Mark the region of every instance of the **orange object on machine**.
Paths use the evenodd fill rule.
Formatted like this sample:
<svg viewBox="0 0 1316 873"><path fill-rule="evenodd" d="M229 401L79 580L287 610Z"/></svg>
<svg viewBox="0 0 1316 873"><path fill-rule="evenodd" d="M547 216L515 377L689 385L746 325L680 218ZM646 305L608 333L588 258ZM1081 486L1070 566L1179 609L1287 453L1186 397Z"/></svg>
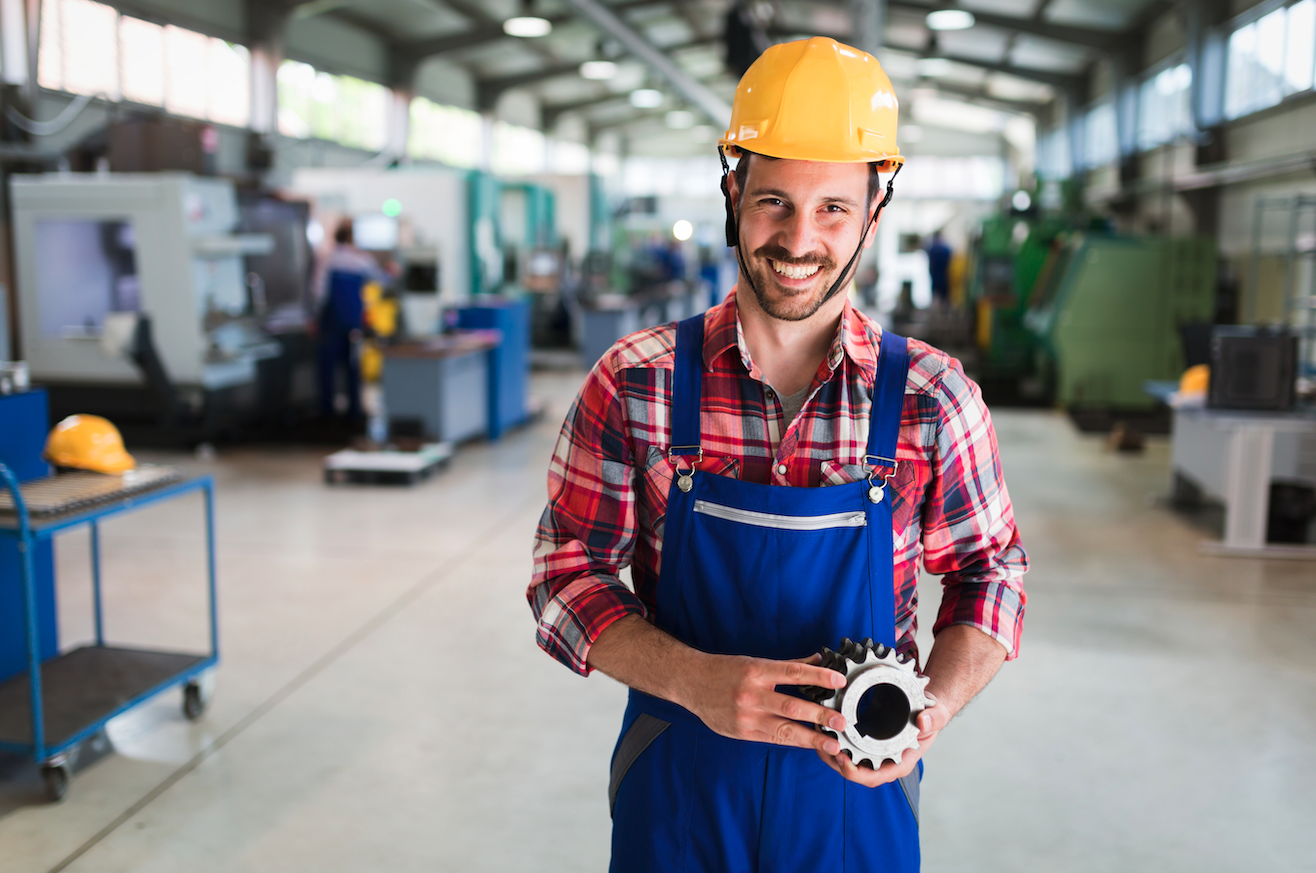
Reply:
<svg viewBox="0 0 1316 873"><path fill-rule="evenodd" d="M54 427L49 435L44 453L45 458L57 466L81 469L107 474L121 474L136 467L135 459L126 451L120 432L111 422L100 416L85 414L75 414L65 418Z"/></svg>
<svg viewBox="0 0 1316 873"><path fill-rule="evenodd" d="M1187 369L1181 377L1179 388L1179 395L1205 395L1209 389L1210 375L1210 366L1206 364L1200 364Z"/></svg>

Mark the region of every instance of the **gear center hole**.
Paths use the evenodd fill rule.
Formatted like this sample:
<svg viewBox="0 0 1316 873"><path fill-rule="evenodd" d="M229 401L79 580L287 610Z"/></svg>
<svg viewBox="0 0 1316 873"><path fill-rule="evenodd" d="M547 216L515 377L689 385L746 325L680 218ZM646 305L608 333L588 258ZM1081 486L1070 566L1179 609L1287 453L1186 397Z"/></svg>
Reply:
<svg viewBox="0 0 1316 873"><path fill-rule="evenodd" d="M896 685L880 683L866 690L861 697L856 710L857 719L856 728L860 735L878 740L888 740L900 733L909 723L911 712L909 701L904 691Z"/></svg>

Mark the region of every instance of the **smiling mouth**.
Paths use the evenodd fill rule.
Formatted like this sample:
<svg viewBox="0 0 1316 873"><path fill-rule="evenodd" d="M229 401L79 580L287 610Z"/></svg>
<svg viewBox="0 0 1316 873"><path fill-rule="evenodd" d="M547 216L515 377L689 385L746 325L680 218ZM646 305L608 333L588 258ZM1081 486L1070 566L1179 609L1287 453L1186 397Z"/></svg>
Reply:
<svg viewBox="0 0 1316 873"><path fill-rule="evenodd" d="M820 265L791 265L768 259L773 270L778 274L787 278L796 280L809 278L815 274L820 269Z"/></svg>

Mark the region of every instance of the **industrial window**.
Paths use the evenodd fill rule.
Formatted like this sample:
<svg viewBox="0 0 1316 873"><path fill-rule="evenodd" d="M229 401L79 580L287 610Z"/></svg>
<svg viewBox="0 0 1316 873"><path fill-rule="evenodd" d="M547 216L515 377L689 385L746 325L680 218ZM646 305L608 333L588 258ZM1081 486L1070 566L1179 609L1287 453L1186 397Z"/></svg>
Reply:
<svg viewBox="0 0 1316 873"><path fill-rule="evenodd" d="M370 151L381 151L385 145L390 92L385 86L344 75L335 75L320 71L307 64L284 60L277 73L280 133L297 138L315 137Z"/></svg>
<svg viewBox="0 0 1316 873"><path fill-rule="evenodd" d="M1038 137L1037 154L1038 173L1045 179L1050 180L1068 179L1072 173L1072 157L1068 129L1064 126L1060 126Z"/></svg>
<svg viewBox="0 0 1316 873"><path fill-rule="evenodd" d="M1004 191L1005 163L1002 158L990 156L951 157L916 156L909 158L896 183L896 195L902 199L928 199L993 200L999 198Z"/></svg>
<svg viewBox="0 0 1316 873"><path fill-rule="evenodd" d="M38 83L45 88L159 106L172 113L237 126L249 124L250 59L246 48L176 26L162 26L120 14L109 6L87 0L44 0L41 9L41 35L38 60Z"/></svg>
<svg viewBox="0 0 1316 873"><path fill-rule="evenodd" d="M501 175L521 175L544 172L545 168L545 138L542 132L533 129L496 120L492 132L492 150L490 158L490 168L493 173Z"/></svg>
<svg viewBox="0 0 1316 873"><path fill-rule="evenodd" d="M479 114L470 110L439 104L422 97L416 97L411 102L407 153L414 158L438 160L451 166L472 169L479 166L482 135L482 120Z"/></svg>
<svg viewBox="0 0 1316 873"><path fill-rule="evenodd" d="M1097 167L1115 162L1119 155L1117 119L1114 99L1094 105L1087 113L1083 126L1083 159L1086 167Z"/></svg>
<svg viewBox="0 0 1316 873"><path fill-rule="evenodd" d="M1147 150L1175 139L1192 131L1191 98L1192 71L1188 64L1178 64L1155 73L1144 80L1139 88L1138 109L1137 143L1139 150Z"/></svg>
<svg viewBox="0 0 1316 873"><path fill-rule="evenodd" d="M1228 42L1224 116L1233 119L1278 104L1288 95L1312 89L1316 51L1316 0L1301 0L1293 5L1277 9L1233 31Z"/></svg>

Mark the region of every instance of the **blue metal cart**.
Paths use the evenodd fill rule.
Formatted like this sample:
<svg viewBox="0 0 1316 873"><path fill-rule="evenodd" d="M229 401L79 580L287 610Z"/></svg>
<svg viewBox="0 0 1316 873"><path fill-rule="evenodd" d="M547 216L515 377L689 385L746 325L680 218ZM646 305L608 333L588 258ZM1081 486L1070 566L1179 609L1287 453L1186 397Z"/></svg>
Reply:
<svg viewBox="0 0 1316 873"><path fill-rule="evenodd" d="M67 792L74 761L82 744L100 735L109 720L175 686L183 685L183 712L191 721L200 717L207 703L200 682L201 674L218 663L218 635L216 601L213 479L208 476L167 482L118 497L103 497L34 519L22 493L43 480L30 480L21 486L8 468L0 463L0 494L7 490L12 500L12 511L0 515L0 537L17 540L26 615L28 671L0 684L0 749L32 757L40 765L49 798L59 801ZM105 518L196 491L204 493L206 531L210 649L208 654L170 652L105 645L103 633L99 522ZM90 526L95 642L41 662L37 610L37 593L32 561L34 547L57 533L85 524Z"/></svg>

